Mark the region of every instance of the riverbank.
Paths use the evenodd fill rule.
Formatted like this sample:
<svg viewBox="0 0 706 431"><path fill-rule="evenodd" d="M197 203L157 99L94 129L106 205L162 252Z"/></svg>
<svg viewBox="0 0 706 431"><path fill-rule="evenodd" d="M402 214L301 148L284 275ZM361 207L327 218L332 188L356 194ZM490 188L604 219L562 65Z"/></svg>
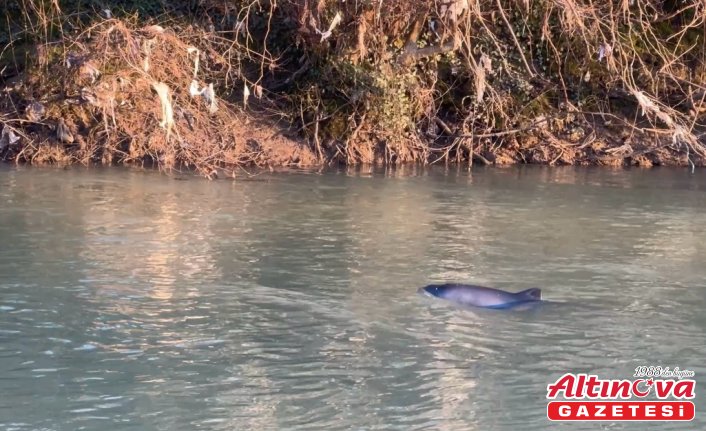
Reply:
<svg viewBox="0 0 706 431"><path fill-rule="evenodd" d="M155 164L165 169L186 167L208 177L241 167L311 167L344 164L513 164L643 166L706 166L705 125L706 74L698 30L706 15L703 5L673 10L666 4L645 19L645 5L614 7L568 2L455 1L422 3L414 11L402 0L377 5L312 3L290 4L230 2L227 8L216 2L175 2L169 10L144 9L153 2L136 1L133 10L82 10L75 0L52 2L23 0L20 9L4 6L10 24L0 60L0 159L13 163L52 164Z"/></svg>

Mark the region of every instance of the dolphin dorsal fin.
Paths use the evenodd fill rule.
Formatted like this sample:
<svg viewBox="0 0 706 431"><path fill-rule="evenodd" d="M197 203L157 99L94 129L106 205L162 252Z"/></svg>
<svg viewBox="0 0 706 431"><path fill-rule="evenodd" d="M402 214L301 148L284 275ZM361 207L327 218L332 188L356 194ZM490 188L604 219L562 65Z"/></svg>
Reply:
<svg viewBox="0 0 706 431"><path fill-rule="evenodd" d="M539 288L531 288L515 293L516 296L524 298L528 300L541 300L541 289Z"/></svg>

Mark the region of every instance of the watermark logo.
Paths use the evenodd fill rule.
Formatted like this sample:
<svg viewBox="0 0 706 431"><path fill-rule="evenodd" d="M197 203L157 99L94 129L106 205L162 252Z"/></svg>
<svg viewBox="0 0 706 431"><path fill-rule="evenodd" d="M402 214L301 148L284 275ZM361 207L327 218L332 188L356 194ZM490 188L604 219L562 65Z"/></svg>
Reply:
<svg viewBox="0 0 706 431"><path fill-rule="evenodd" d="M696 384L693 371L658 367L641 366L636 368L632 379L602 379L595 375L566 373L555 381L547 386L547 399L551 401L547 405L547 418L553 421L690 421L694 419L695 413L694 403L690 400L695 398Z"/></svg>

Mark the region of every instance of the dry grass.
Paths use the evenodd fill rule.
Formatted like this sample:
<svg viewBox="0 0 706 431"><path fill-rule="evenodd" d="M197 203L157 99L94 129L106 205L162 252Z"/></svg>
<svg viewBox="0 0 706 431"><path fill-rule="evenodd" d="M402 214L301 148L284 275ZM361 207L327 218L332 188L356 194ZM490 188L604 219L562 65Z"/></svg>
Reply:
<svg viewBox="0 0 706 431"><path fill-rule="evenodd" d="M227 59L202 40L203 34L196 29L182 28L177 31L157 25L142 26L115 19L106 19L86 29L74 37L65 37L60 45L40 44L35 62L22 83L5 94L2 101L4 114L2 126L22 136L17 144L4 146L3 157L35 163L115 163L155 163L164 169L189 168L211 178L220 168L267 164L274 159L278 165L312 165L316 160L307 147L278 135L276 127L251 117L240 107L219 96L222 70L231 66Z"/></svg>
<svg viewBox="0 0 706 431"><path fill-rule="evenodd" d="M654 0L404 0L367 2L234 0L199 2L204 7L193 15L206 17L201 26L188 26L178 21L163 23L164 29L127 20L101 20L77 34L62 34L57 44L45 38L21 88L4 93L2 122L16 133L26 145L5 148L0 154L30 161L69 159L86 163L93 160L131 162L150 160L166 167L190 165L207 176L221 165L336 163L448 163L453 162L579 164L705 164L706 108L706 1L667 2ZM25 0L26 32L40 35L57 26L62 16L51 1ZM306 147L292 142L268 148L270 138L245 113L250 112L296 127L307 142ZM27 109L36 101L46 108L42 119L33 118Z"/></svg>
<svg viewBox="0 0 706 431"><path fill-rule="evenodd" d="M378 157L389 163L421 160L447 162L473 159L483 162L597 163L617 157L602 150L623 148L621 161L652 156L655 163L668 162L664 153L672 153L674 163L703 163L706 153L703 142L706 87L705 42L706 3L700 0L682 2L563 0L434 0L421 1L400 0L391 2L317 2L301 3L299 34L303 44L309 44L309 54L324 50L332 79L307 90L304 108L317 113L308 117L309 132L330 145L338 159L347 162L370 162ZM313 36L333 13L342 13L344 29L323 44ZM338 88L333 94L321 95L323 85ZM377 74L384 75L385 85L375 82ZM346 73L345 62L352 64L354 72Z"/></svg>

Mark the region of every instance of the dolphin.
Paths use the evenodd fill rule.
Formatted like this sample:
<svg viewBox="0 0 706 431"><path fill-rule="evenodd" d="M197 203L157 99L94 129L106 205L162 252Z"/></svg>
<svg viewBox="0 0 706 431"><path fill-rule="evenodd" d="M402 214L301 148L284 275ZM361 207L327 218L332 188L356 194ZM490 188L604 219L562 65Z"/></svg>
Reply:
<svg viewBox="0 0 706 431"><path fill-rule="evenodd" d="M522 305L528 305L541 302L541 289L537 288L532 288L514 293L493 288L475 285L457 284L452 283L448 284L433 284L420 288L418 292L444 299L463 306L471 306L495 309L507 309Z"/></svg>

